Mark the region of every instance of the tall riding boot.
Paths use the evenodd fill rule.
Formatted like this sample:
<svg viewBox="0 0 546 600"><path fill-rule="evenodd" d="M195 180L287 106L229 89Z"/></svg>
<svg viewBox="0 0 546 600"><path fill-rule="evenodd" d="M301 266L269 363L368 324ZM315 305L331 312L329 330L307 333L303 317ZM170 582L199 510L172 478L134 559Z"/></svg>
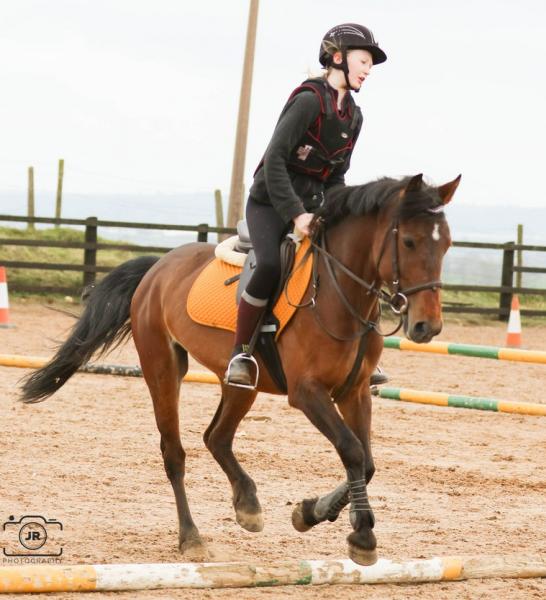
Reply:
<svg viewBox="0 0 546 600"><path fill-rule="evenodd" d="M381 385L386 383L390 380L388 376L378 364L375 370L370 379L370 385Z"/></svg>
<svg viewBox="0 0 546 600"><path fill-rule="evenodd" d="M248 387L254 387L257 376L257 366L249 351L249 344L262 315L267 305L268 300L256 298L245 292L242 295L238 309L237 325L235 339L235 344L225 377L225 382L232 385Z"/></svg>

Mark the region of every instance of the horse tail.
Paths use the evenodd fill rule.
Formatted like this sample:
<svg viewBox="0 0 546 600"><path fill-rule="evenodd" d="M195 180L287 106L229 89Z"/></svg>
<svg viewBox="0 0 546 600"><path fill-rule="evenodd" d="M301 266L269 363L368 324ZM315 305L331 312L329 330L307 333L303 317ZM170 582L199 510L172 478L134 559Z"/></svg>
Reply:
<svg viewBox="0 0 546 600"><path fill-rule="evenodd" d="M95 286L85 290L82 297L86 303L86 307L73 328L68 338L59 348L49 363L26 377L23 384L21 400L25 403L33 403L45 400L63 386L72 375L98 351L100 356L124 342L131 335L130 312L131 300L138 285L146 273L160 258L152 256L144 256L126 262L114 269Z"/></svg>

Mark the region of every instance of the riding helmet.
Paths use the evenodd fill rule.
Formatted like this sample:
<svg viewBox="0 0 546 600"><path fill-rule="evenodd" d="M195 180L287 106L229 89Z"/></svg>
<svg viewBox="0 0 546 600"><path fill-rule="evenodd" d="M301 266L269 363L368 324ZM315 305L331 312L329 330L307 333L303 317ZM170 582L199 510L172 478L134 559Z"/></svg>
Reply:
<svg viewBox="0 0 546 600"><path fill-rule="evenodd" d="M361 25L353 23L345 23L331 28L324 36L321 43L319 55L319 61L324 67L332 66L332 56L328 52L328 41L341 50L345 61L346 59L346 51L357 48L369 51L372 55L374 64L384 63L387 59L385 52L381 49L375 40L372 32L367 28Z"/></svg>

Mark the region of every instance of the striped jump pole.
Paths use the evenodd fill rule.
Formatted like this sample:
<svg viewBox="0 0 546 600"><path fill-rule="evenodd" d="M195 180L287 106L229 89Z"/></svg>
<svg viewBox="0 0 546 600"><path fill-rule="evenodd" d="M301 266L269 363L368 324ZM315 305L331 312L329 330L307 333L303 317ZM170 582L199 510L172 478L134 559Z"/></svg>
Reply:
<svg viewBox="0 0 546 600"><path fill-rule="evenodd" d="M79 372L97 374L104 374L135 377L142 377L142 372L139 366L131 366L88 363L78 369ZM29 356L0 354L0 366L37 369L43 367L50 361L46 358ZM219 381L215 374L202 371L189 371L182 381L198 383L218 383Z"/></svg>
<svg viewBox="0 0 546 600"><path fill-rule="evenodd" d="M104 364L88 364L82 366L78 371L83 373L98 374L126 376L137 377L143 377L141 367L135 366L128 366ZM197 383L219 383L218 377L213 373L201 371L188 371L182 381Z"/></svg>
<svg viewBox="0 0 546 600"><path fill-rule="evenodd" d="M546 351L537 351L512 348L477 345L443 342L435 341L424 344L419 344L403 338L393 336L384 338L384 347L399 350L462 356L531 363L546 364Z"/></svg>
<svg viewBox="0 0 546 600"><path fill-rule="evenodd" d="M546 404L531 403L527 402L508 401L479 397L475 397L425 391L401 388L380 387L374 386L371 394L387 399L440 406L444 406L474 409L517 414L539 416L546 416Z"/></svg>
<svg viewBox="0 0 546 600"><path fill-rule="evenodd" d="M546 558L538 556L517 555L504 557L494 556L432 558L427 560L412 560L401 563L381 558L375 565L362 567L348 559L288 561L270 564L220 563L131 564L91 565L70 566L52 565L0 566L0 593L118 591L151 589L196 588L233 588L296 585L411 583L458 581L479 578L533 578L546 577Z"/></svg>

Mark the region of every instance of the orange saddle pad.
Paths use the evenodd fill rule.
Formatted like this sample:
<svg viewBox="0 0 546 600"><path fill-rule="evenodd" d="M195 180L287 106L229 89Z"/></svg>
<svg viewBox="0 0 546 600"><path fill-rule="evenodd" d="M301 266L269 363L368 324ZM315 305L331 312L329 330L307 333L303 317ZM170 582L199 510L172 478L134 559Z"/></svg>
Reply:
<svg viewBox="0 0 546 600"><path fill-rule="evenodd" d="M227 263L215 257L204 269L194 282L189 294L187 302L187 311L192 320L200 324L236 332L237 311L236 296L238 281L228 285L224 285L225 281L241 272L242 268ZM279 321L280 325L276 335L277 338L291 319L296 309L292 304L299 304L304 296L311 275L313 258L311 254L306 255L310 242L306 237L301 244L295 258L294 267L295 271L289 282L287 292L290 304L283 292L274 308L274 315Z"/></svg>

